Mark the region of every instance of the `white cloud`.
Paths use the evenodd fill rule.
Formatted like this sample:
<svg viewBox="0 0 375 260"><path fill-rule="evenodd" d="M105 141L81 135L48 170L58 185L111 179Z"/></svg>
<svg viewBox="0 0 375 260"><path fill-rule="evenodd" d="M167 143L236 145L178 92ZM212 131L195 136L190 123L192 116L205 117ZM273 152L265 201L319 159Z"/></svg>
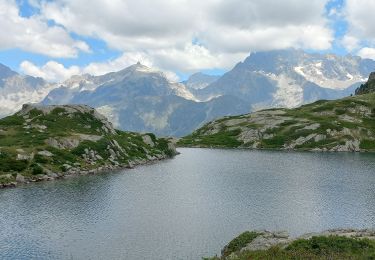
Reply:
<svg viewBox="0 0 375 260"><path fill-rule="evenodd" d="M89 51L89 47L83 41L75 41L70 38L69 33L101 39L107 43L108 47L119 50L124 54L117 58L104 62L95 62L80 68L66 68L55 63L38 67L30 63L24 63L22 67L25 72L29 71L37 75L45 74L50 80L63 80L74 71L96 75L118 70L140 61L144 64L166 71L171 78L176 78L172 72L192 73L204 69L230 69L234 64L243 59L251 52L256 51L288 48L329 49L333 40L333 33L327 20L325 6L328 0L312 0L308 1L292 0L254 0L250 1L236 0L136 0L58 0L52 1L32 0L32 5L40 9L40 14L27 19L20 17L16 18L35 22L42 26L44 21L53 21L57 26L44 28L45 31L60 30L49 38L54 39L57 33L61 37L58 42L63 45L55 49L52 43L32 48L27 44L29 48L60 56L76 56L79 50Z"/></svg>
<svg viewBox="0 0 375 260"><path fill-rule="evenodd" d="M375 47L375 16L373 15L375 8L375 1L371 0L346 0L343 10L343 15L348 24L348 30L346 34L343 39L343 44L348 51L358 50L357 54L363 57L375 57L371 54L372 52L372 47ZM364 48L360 49L360 46L367 46Z"/></svg>
<svg viewBox="0 0 375 260"><path fill-rule="evenodd" d="M23 61L20 66L22 71L26 74L29 75L36 77L41 77L48 81L55 82L60 82L74 75L81 74L81 69L77 66L72 66L68 68L66 68L61 64L54 61L50 61L48 62L44 65L40 67L36 66L36 65L29 61Z"/></svg>
<svg viewBox="0 0 375 260"><path fill-rule="evenodd" d="M105 62L95 62L91 63L83 68L82 69L83 73L88 73L94 75L102 75L109 72L118 71L134 64L138 62L140 62L144 65L151 67L155 66L154 65L153 63L145 54L141 53L124 53L124 54L117 58L112 60L109 60Z"/></svg>
<svg viewBox="0 0 375 260"><path fill-rule="evenodd" d="M33 63L29 61L24 61L20 64L20 68L23 73L36 77L41 77L51 82L62 82L68 79L72 76L81 74L88 73L96 76L105 74L111 72L118 71L134 64L140 62L144 65L157 69L161 69L154 66L151 60L145 57L145 55L140 53L131 53L129 54L124 54L116 59L115 59L100 63L99 62L91 63L87 66L81 67L76 66L66 67L62 64L55 61L50 61L45 64L41 66L38 66ZM175 82L179 81L178 77L173 71L163 70L163 72L170 81Z"/></svg>
<svg viewBox="0 0 375 260"><path fill-rule="evenodd" d="M32 52L47 55L53 57L76 57L79 51L89 51L89 47L86 43L72 39L68 33L60 26L48 26L47 22L42 17L35 15L27 18L20 16L18 8L14 0L0 0L0 22L1 26L0 35L0 49L20 48L21 49Z"/></svg>
<svg viewBox="0 0 375 260"><path fill-rule="evenodd" d="M346 20L349 24L349 34L355 35L359 37L364 37L369 38L373 40L375 39L375 26L374 28L375 20L374 12L375 8L375 1L371 0L347 0L344 11Z"/></svg>
<svg viewBox="0 0 375 260"><path fill-rule="evenodd" d="M138 61L147 66L159 69L165 71L181 71L191 73L206 69L222 68L229 69L236 63L245 58L248 54L247 52L231 53L213 53L203 46L195 45L191 43L187 43L186 45L180 48L166 48L138 51L126 52L118 58L106 62L92 63L84 68L84 72L96 75L100 75L107 72L119 70L138 62Z"/></svg>
<svg viewBox="0 0 375 260"><path fill-rule="evenodd" d="M50 61L42 66L38 66L29 61L22 62L20 66L22 71L26 74L34 76L41 77L53 82L61 82L67 79L73 75L87 73L93 75L102 75L111 72L118 71L139 62L149 67L162 71L166 75L168 79L175 82L180 80L174 71L184 71L189 73L193 73L204 69L223 68L230 69L234 64L243 59L248 55L246 52L234 54L230 53L212 54L209 50L202 46L194 45L189 43L182 49L170 48L172 49L162 49L156 50L128 52L124 53L118 58L102 62L94 62L82 67L74 66L67 68L63 65L54 61Z"/></svg>
<svg viewBox="0 0 375 260"><path fill-rule="evenodd" d="M365 48L360 49L357 54L361 57L363 58L374 59L375 61L375 48L363 47Z"/></svg>
<svg viewBox="0 0 375 260"><path fill-rule="evenodd" d="M96 37L104 40L112 47L126 51L132 51L141 49L150 49L171 46L191 40L192 29L196 27L194 17L191 17L196 11L190 1L186 0L171 1L167 0L157 0L153 1L145 0L134 1L128 0L123 1L117 0L110 1L104 0L97 0L93 1L85 0L60 0L52 2L44 2L42 6L42 14L48 19L54 20L57 23L62 25L69 30L81 35Z"/></svg>
<svg viewBox="0 0 375 260"><path fill-rule="evenodd" d="M228 27L217 28L202 36L202 38L209 48L217 51L224 50L234 53L239 52L260 51L276 49L282 49L292 47L296 48L323 49L330 49L333 38L331 31L323 27L315 26L287 26L283 28L277 27L270 27L249 31L236 28Z"/></svg>
<svg viewBox="0 0 375 260"><path fill-rule="evenodd" d="M236 63L245 58L249 54L246 52L237 52L233 53L221 52L212 52L207 48L203 46L187 43L186 45L180 48L168 48L149 51L143 55L149 57L153 64L157 67L166 70L169 68L173 68L177 71L181 71L191 73L204 69L222 68L229 69Z"/></svg>
<svg viewBox="0 0 375 260"><path fill-rule="evenodd" d="M41 1L41 15L47 19L52 20L68 30L77 34L102 39L111 47L124 52L128 56L140 55L151 62L157 67L167 70L179 70L183 72L189 72L213 67L226 69L253 51L288 48L290 47L316 49L329 49L333 40L333 35L325 15L325 5L328 0L313 0L309 1L291 0L254 0L250 1L236 0L140 0L136 1L130 0L56 0L56 1ZM92 64L90 69L108 71L108 67L117 67L111 61L110 64ZM191 44L197 40L199 44Z"/></svg>
<svg viewBox="0 0 375 260"><path fill-rule="evenodd" d="M293 25L324 25L325 22L323 18L327 1L323 0L313 0L309 1L293 0L286 0L282 1L278 0L254 0L250 1L236 0L226 0L224 1L217 1L211 6L211 10L207 14L220 24L241 28L254 28L279 27L283 27Z"/></svg>
<svg viewBox="0 0 375 260"><path fill-rule="evenodd" d="M111 72L118 71L127 67L135 64L139 62L144 65L153 68L161 70L170 81L175 82L179 81L179 79L175 72L171 71L166 68L162 68L157 65L157 61L152 57L146 53L138 52L128 52L130 53L125 53L119 57L115 59L104 62L97 62L91 63L82 69L82 73L88 73L92 75L102 75Z"/></svg>
<svg viewBox="0 0 375 260"><path fill-rule="evenodd" d="M352 51L358 49L360 45L359 39L355 37L349 35L345 35L342 40L341 42L345 48L349 51Z"/></svg>

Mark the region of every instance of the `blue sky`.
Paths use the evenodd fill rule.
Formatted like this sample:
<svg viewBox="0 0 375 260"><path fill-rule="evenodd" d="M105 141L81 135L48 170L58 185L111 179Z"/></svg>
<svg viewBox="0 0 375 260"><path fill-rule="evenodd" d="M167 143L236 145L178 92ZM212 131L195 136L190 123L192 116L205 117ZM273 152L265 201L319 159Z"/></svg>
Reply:
<svg viewBox="0 0 375 260"><path fill-rule="evenodd" d="M143 1L123 0L110 2L102 0L58 0L54 1L34 0L0 0L0 8L6 11L0 13L0 23L4 27L0 36L6 42L0 45L0 62L19 72L44 77L52 81L61 81L74 74L81 73L101 74L128 66L138 61L164 71L173 79L180 80L197 71L202 71L212 74L221 74L246 57L250 52L295 47L311 52L360 55L365 58L374 58L375 54L372 44L375 37L370 21L360 18L375 7L371 0L305 0L256 0L247 2L238 0L217 1L209 0L203 4L196 0L171 2L166 0Z"/></svg>

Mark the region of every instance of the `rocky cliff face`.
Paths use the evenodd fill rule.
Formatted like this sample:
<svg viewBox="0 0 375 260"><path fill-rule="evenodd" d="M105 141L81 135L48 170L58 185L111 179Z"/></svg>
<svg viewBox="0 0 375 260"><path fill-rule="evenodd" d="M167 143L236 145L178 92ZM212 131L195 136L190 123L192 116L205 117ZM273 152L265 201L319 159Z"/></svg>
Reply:
<svg viewBox="0 0 375 260"><path fill-rule="evenodd" d="M355 94L358 95L364 94L373 93L375 92L375 72L372 72L369 77L368 81L364 84L362 84L357 90L356 88Z"/></svg>
<svg viewBox="0 0 375 260"><path fill-rule="evenodd" d="M264 110L245 115L226 117L208 123L191 134L181 139L178 145L185 146L208 147L234 147L258 149L308 150L319 151L375 151L375 93L346 98L334 101L320 101L294 109L278 109Z"/></svg>
<svg viewBox="0 0 375 260"><path fill-rule="evenodd" d="M152 134L140 134L116 130L110 122L102 115L92 108L85 105L58 105L52 106L24 105L20 111L13 115L0 120L0 186L13 186L19 183L53 179L71 175L95 173L100 171L111 170L124 167L131 167L135 165L166 158L175 155L176 151L172 143L168 139L157 138Z"/></svg>

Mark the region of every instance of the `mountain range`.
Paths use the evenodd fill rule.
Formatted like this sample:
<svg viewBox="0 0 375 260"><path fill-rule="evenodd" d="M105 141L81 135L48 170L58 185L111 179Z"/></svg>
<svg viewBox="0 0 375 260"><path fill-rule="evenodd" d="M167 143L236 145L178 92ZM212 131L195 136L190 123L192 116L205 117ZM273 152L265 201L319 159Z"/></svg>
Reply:
<svg viewBox="0 0 375 260"><path fill-rule="evenodd" d="M300 50L289 49L285 50L253 53L242 62L239 63L231 70L205 88L198 90L194 95L201 100L209 99L214 96L229 95L233 95L246 101L251 106L251 110L256 110L273 107L285 107L289 108L296 107L305 103L310 103L319 99L336 99L353 94L355 90L361 83L365 81L370 73L375 67L375 61L354 56L348 55L343 57L334 55L310 54Z"/></svg>
<svg viewBox="0 0 375 260"><path fill-rule="evenodd" d="M13 71L9 68L1 64L0 65L0 118L11 114L20 109L24 103L29 103L40 102L55 86L55 84L47 83L44 79L25 75L21 75Z"/></svg>
<svg viewBox="0 0 375 260"><path fill-rule="evenodd" d="M227 114L237 114L247 110L246 103L234 97L228 96L219 97L206 102L198 102L190 91L183 84L170 82L163 73L156 71L141 64L136 64L120 71L96 77L85 75L70 80L50 92L41 104L86 104L95 108L110 119L114 125L129 131L154 132L159 135L167 135L180 136L185 134L202 123Z"/></svg>
<svg viewBox="0 0 375 260"><path fill-rule="evenodd" d="M147 67L139 63L117 72L112 72L101 76L83 75L74 76L62 83L52 84L40 78L20 75L4 66L0 66L0 116L4 116L18 110L23 103L39 102L45 105L56 104L84 104L94 107L101 113L108 117L113 124L123 130L146 132L153 132L159 135L182 136L190 133L207 122L219 117L242 114L266 108L279 107L292 108L321 99L335 99L351 95L367 78L371 71L375 70L375 61L350 55L340 56L329 54L313 54L300 50L289 49L274 51L253 53L242 62L237 63L234 68L221 76L215 76L198 73L194 74L188 79L180 83L171 82L162 72Z"/></svg>

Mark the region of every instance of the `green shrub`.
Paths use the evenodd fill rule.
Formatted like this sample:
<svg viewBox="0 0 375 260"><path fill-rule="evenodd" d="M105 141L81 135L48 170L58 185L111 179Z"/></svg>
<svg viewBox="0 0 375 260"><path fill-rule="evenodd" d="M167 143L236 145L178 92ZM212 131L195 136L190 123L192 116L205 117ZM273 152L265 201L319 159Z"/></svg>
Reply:
<svg viewBox="0 0 375 260"><path fill-rule="evenodd" d="M158 141L158 143L156 147L158 149L164 152L167 156L172 157L174 155L172 150L169 149L168 144L168 140L164 139L165 138L160 138Z"/></svg>
<svg viewBox="0 0 375 260"><path fill-rule="evenodd" d="M62 165L59 166L59 167L62 172L67 172L68 170L68 168L66 166Z"/></svg>
<svg viewBox="0 0 375 260"><path fill-rule="evenodd" d="M338 115L342 115L346 113L346 110L344 109L339 108L335 109L335 114Z"/></svg>
<svg viewBox="0 0 375 260"><path fill-rule="evenodd" d="M53 158L54 162L66 163L64 162L72 162L72 163L76 161L76 156L69 151L68 150L64 150L51 147L49 147L46 149L54 155Z"/></svg>
<svg viewBox="0 0 375 260"><path fill-rule="evenodd" d="M51 112L51 114L57 115L61 113L65 113L67 111L63 108L61 107L58 107L54 108Z"/></svg>
<svg viewBox="0 0 375 260"><path fill-rule="evenodd" d="M178 145L181 146L200 145L204 147L215 147L234 148L239 146L243 144L243 142L236 139L236 137L241 133L241 129L235 129L229 131L227 130L221 131L217 133L209 135L204 135L200 136L199 132L195 132L191 135L185 137L179 140Z"/></svg>
<svg viewBox="0 0 375 260"><path fill-rule="evenodd" d="M361 149L370 150L375 150L375 141L373 140L365 139L361 141L360 146Z"/></svg>
<svg viewBox="0 0 375 260"><path fill-rule="evenodd" d="M19 116L13 115L14 116L9 116L0 120L0 125L5 126L18 126L23 125L24 121L24 119L23 118Z"/></svg>
<svg viewBox="0 0 375 260"><path fill-rule="evenodd" d="M282 148L286 141L286 137L285 136L277 135L270 139L263 139L261 143L261 147L264 148Z"/></svg>
<svg viewBox="0 0 375 260"><path fill-rule="evenodd" d="M32 117L36 117L43 114L43 113L42 111L35 108L31 110L30 109L29 115Z"/></svg>
<svg viewBox="0 0 375 260"><path fill-rule="evenodd" d="M334 109L335 105L335 103L333 102L327 102L312 109L313 112L319 112L328 111L332 111Z"/></svg>
<svg viewBox="0 0 375 260"><path fill-rule="evenodd" d="M44 164L48 162L48 159L45 157L41 155L37 154L34 156L34 160L36 163L40 163Z"/></svg>
<svg viewBox="0 0 375 260"><path fill-rule="evenodd" d="M232 253L237 251L244 247L258 236L259 234L255 232L246 231L235 238L231 241L229 243L223 250L222 254L224 257L228 256Z"/></svg>
<svg viewBox="0 0 375 260"><path fill-rule="evenodd" d="M285 250L288 251L301 251L311 253L317 256L322 256L338 254L346 254L355 255L362 254L365 252L371 252L375 254L375 243L367 239L357 239L340 236L317 236L307 240L305 239L300 239L295 241L288 246Z"/></svg>
<svg viewBox="0 0 375 260"><path fill-rule="evenodd" d="M35 175L43 174L44 172L42 167L37 164L33 164L31 167L32 170L32 174Z"/></svg>
<svg viewBox="0 0 375 260"><path fill-rule="evenodd" d="M297 120L293 120L294 119L290 120L287 120L279 125L282 127L293 125L299 123L299 121Z"/></svg>
<svg viewBox="0 0 375 260"><path fill-rule="evenodd" d="M12 156L16 156L14 155L10 155L3 152L0 155L0 171L3 172L12 172L10 171L20 172L24 170L28 167L28 161L26 160L17 160Z"/></svg>
<svg viewBox="0 0 375 260"><path fill-rule="evenodd" d="M107 159L109 156L109 152L107 151L107 147L110 143L108 139L104 138L101 139L97 141L84 141L80 143L78 147L74 148L71 152L73 155L80 156L85 153L85 149L98 151L97 152L105 159Z"/></svg>

